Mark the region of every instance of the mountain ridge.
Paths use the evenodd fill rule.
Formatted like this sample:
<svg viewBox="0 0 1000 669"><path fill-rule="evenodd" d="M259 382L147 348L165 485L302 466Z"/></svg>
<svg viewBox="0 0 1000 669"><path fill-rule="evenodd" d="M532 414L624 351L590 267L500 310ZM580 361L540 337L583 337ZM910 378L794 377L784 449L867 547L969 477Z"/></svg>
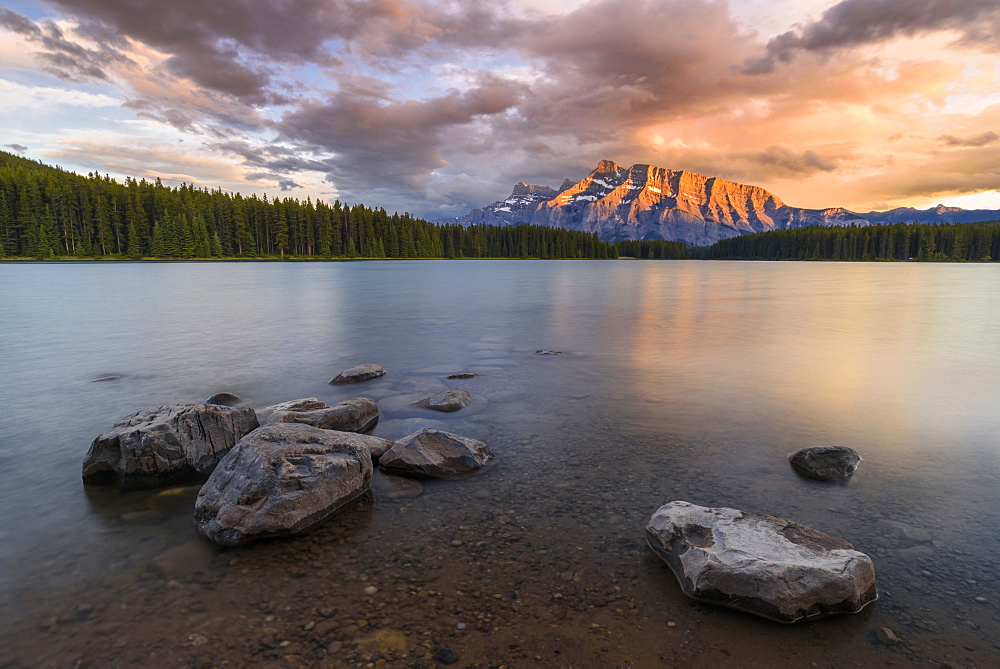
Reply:
<svg viewBox="0 0 1000 669"><path fill-rule="evenodd" d="M1000 218L1000 210L969 210L941 205L927 210L905 207L883 212L856 213L841 207L810 209L789 206L764 188L682 170L673 170L640 163L626 168L611 160L602 160L587 176L575 183L567 179L559 189L519 182L508 198L474 210L463 216L435 220L436 224L485 225L533 224L596 233L603 241L648 240L681 241L691 246L708 245L721 239L757 232L814 226L868 225L901 222L944 223L968 223Z"/></svg>

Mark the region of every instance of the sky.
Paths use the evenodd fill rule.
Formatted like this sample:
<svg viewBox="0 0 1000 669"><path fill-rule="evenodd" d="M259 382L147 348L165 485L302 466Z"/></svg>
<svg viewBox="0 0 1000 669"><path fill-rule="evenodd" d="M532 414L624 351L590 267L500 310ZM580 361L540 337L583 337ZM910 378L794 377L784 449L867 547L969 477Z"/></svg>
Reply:
<svg viewBox="0 0 1000 669"><path fill-rule="evenodd" d="M139 177L272 196L360 203L433 219L459 215L507 196L516 181L554 186L581 179L603 159L693 171L766 188L789 205L812 208L841 206L858 212L935 204L1000 210L1000 1L980 0L267 0L0 0L0 148L77 172Z"/></svg>

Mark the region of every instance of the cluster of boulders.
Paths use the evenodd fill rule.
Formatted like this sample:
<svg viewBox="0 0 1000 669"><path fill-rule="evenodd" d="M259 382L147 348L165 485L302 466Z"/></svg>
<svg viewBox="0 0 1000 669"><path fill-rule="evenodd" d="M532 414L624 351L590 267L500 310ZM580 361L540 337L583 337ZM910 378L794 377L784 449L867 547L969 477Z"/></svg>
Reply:
<svg viewBox="0 0 1000 669"><path fill-rule="evenodd" d="M201 534L220 545L235 546L258 540L297 534L309 529L369 490L375 461L392 473L420 477L447 477L473 473L495 457L485 443L439 430L424 428L395 442L366 434L376 426L381 412L373 400L359 396L330 406L316 398L304 398L256 409L235 406L241 399L230 393L220 393L201 404L163 406L130 414L94 440L83 462L84 483L113 484L126 489L159 487L207 477L195 504L195 524ZM419 405L443 411L456 411L472 401L465 390L434 395ZM363 365L344 371L330 383L356 383L386 374L379 365Z"/></svg>
<svg viewBox="0 0 1000 669"><path fill-rule="evenodd" d="M728 508L707 508L684 501L675 501L658 508L646 526L647 541L652 550L670 567L685 594L695 600L722 605L784 623L793 623L831 615L858 612L878 597L872 560L849 543L793 521L772 516L764 516ZM843 481L854 475L861 458L853 449L837 446L805 448L788 457L792 467L805 477L826 481Z"/></svg>
<svg viewBox="0 0 1000 669"><path fill-rule="evenodd" d="M366 434L375 427L381 414L375 401L360 396L330 406L316 398L305 398L257 409L240 407L240 397L221 392L202 404L162 406L132 414L95 439L83 463L83 481L137 489L164 486L208 476L197 497L194 516L198 531L213 542L229 547L307 531L370 489L375 463L388 472L416 477L450 477L475 472L495 457L484 442L425 427L394 442ZM709 508L677 500L657 509L645 528L649 545L672 570L685 594L694 599L734 608L786 624L830 615L857 612L878 597L872 560L846 542L790 520L724 508ZM793 469L804 476L825 481L845 481L854 474L861 459L855 450L835 445L803 449L788 457ZM445 412L458 411L473 401L467 390L448 389L410 405ZM386 374L382 366L367 364L345 370L331 380L332 384L360 383ZM538 350L540 355L557 355L561 352ZM468 378L473 374L457 374L448 378Z"/></svg>

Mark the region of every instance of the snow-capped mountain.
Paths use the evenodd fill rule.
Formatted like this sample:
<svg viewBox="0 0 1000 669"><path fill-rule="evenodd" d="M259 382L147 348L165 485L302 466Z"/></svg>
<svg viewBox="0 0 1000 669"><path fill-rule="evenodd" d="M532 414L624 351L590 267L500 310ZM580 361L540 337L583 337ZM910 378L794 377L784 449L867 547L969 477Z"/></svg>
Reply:
<svg viewBox="0 0 1000 669"><path fill-rule="evenodd" d="M441 219L438 223L509 225L524 223L596 232L602 240L660 239L682 241L690 245L706 245L721 239L753 232L821 225L839 225L908 222L945 223L1000 219L1000 210L969 210L940 206L924 211L904 207L886 212L855 213L842 208L806 209L787 206L777 197L764 189L685 171L678 171L642 164L624 168L609 160L603 160L587 177L576 183L566 180L560 189L517 183L510 197L457 218Z"/></svg>

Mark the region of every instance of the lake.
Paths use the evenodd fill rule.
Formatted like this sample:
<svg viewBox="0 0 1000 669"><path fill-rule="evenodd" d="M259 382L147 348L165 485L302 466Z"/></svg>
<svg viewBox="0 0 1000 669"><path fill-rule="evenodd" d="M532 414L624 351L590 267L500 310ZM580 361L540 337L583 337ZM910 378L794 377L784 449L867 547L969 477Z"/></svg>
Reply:
<svg viewBox="0 0 1000 669"><path fill-rule="evenodd" d="M996 622L1000 598L1000 265L900 264L619 261L417 261L282 263L0 263L0 506L8 516L0 528L0 666L206 666L263 663L348 666L432 664L433 652L452 650L462 666L751 666L996 665L1000 660ZM93 438L133 411L168 403L199 402L219 391L236 392L250 407L313 396L331 403L358 395L376 399L383 415L373 434L396 439L426 424L482 440L498 455L496 464L467 479L424 481L420 492L376 474L372 492L305 536L222 551L198 539L191 518L195 488L128 492L82 486L80 464ZM670 571L645 545L644 525L657 507L674 499L785 517L848 540L874 560L881 598L859 614L788 626L686 599ZM856 475L843 485L806 480L791 470L786 455L804 446L849 445L864 457ZM408 406L415 399L448 387L466 388L476 400L463 411L445 415ZM369 361L385 365L388 375L353 387L327 385L341 369ZM875 632L891 628L902 643L884 646ZM446 381L455 372L477 372L472 379Z"/></svg>

